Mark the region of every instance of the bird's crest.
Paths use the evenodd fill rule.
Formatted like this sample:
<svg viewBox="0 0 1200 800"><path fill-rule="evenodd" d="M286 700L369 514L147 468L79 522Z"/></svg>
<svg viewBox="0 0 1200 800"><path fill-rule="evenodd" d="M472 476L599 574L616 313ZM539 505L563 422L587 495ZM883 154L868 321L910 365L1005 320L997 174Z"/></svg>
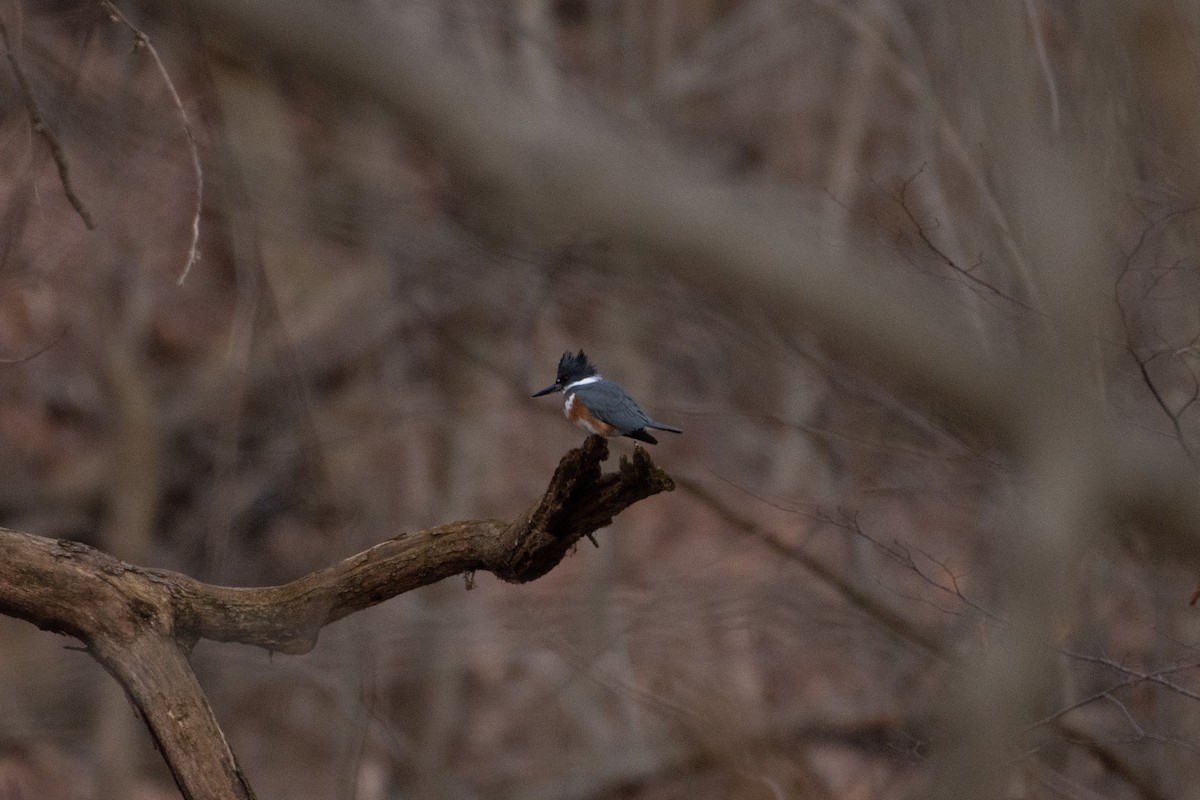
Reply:
<svg viewBox="0 0 1200 800"><path fill-rule="evenodd" d="M559 384L565 385L578 380L599 374L596 367L589 362L584 352L580 350L576 355L568 351L562 355L557 370L557 380Z"/></svg>

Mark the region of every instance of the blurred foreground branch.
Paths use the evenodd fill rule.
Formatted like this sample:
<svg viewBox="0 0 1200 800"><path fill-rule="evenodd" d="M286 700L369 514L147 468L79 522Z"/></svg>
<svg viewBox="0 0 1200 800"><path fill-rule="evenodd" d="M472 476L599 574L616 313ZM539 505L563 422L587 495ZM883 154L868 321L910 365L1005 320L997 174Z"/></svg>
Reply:
<svg viewBox="0 0 1200 800"><path fill-rule="evenodd" d="M526 582L546 574L583 538L610 523L615 515L641 499L673 488L672 481L640 447L613 472L602 473L600 464L609 454L604 439L593 437L563 457L540 503L513 521L475 520L451 523L415 533L403 533L321 571L277 587L234 588L209 585L175 572L133 566L86 545L0 529L0 612L31 622L46 630L73 636L118 680L145 721L185 798L253 798L186 657L198 639L245 643L295 655L312 649L322 626L407 591L459 574L484 569L509 582Z"/></svg>
<svg viewBox="0 0 1200 800"><path fill-rule="evenodd" d="M1081 391L1059 367L1063 337L1093 335L1082 328L1088 316L1052 314L1055 324L1034 353L981 352L977 338L946 315L938 300L906 283L906 278L876 253L841 242L834 246L794 215L746 205L744 196L710 178L657 142L611 131L566 108L532 100L477 75L400 26L384 26L366 16L333 14L313 3L251 3L244 0L186 0L220 39L305 66L323 81L373 97L401 119L407 132L437 155L487 223L544 235L582 230L600 240L627 243L663 257L662 267L718 293L753 293L764 312L789 328L799 319L834 354L918 403L960 422L1002 452L1024 462L1043 449L1046 431L1063 431L1060 419L1073 420L1071 444L1106 519L1139 522L1160 555L1200 566L1200 501L1194 468L1181 452L1165 451L1154 437L1113 425L1094 394ZM1040 166L1053 172L1053 185L1040 173L1030 195L1087 197L1091 190L1067 155L1037 142ZM1087 208L1077 215L1090 225L1099 225ZM1088 295L1082 289L1063 299L1068 304Z"/></svg>

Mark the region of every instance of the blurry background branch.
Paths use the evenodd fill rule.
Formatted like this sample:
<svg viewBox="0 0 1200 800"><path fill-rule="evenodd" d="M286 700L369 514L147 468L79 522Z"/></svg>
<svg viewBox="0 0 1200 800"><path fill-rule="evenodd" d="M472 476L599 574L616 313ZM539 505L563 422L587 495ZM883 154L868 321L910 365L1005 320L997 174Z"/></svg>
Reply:
<svg viewBox="0 0 1200 800"><path fill-rule="evenodd" d="M4 44L6 58L18 86L26 107L33 132L43 139L56 166L64 194L89 231L95 229L95 223L91 213L77 194L70 177L70 172L66 155L54 131L42 113L14 47L7 23L0 19L0 42Z"/></svg>

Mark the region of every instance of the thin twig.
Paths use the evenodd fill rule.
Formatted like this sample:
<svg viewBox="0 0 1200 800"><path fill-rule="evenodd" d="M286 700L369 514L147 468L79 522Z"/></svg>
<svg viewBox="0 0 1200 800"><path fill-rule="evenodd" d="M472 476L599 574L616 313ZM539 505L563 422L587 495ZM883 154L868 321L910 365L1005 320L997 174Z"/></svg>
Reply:
<svg viewBox="0 0 1200 800"><path fill-rule="evenodd" d="M978 276L970 269L960 266L939 246L935 243L925 226L920 223L908 201L908 193L913 183L924 171L924 164L902 182L900 192L896 202L915 229L922 243L945 265L968 281L1007 301L1028 311L1038 311L1035 307Z"/></svg>
<svg viewBox="0 0 1200 800"><path fill-rule="evenodd" d="M31 360L39 356L57 344L63 337L69 328L64 326L53 338L43 345L27 355L14 358L0 358L0 364L9 365L23 363Z"/></svg>
<svg viewBox="0 0 1200 800"><path fill-rule="evenodd" d="M1181 416L1200 394L1200 382L1188 367L1193 379L1193 392L1191 398L1177 411L1173 410L1151 374L1149 368L1150 362L1160 354L1171 354L1168 349L1144 358L1139 354L1135 343L1130 313L1122 299L1122 286L1128 276L1134 271L1133 264L1135 258L1147 243L1152 232L1167 225L1173 218L1195 212L1197 207L1191 206L1186 208L1174 210L1157 220L1147 220L1136 243L1126 257L1121 271L1115 280L1113 296L1125 336L1123 347L1136 364L1143 382L1157 405L1169 419L1179 445L1193 466L1200 466L1200 461L1189 444L1182 426ZM1193 595L1192 605L1200 594L1197 589L1197 595ZM1186 362L1179 358L1186 368Z"/></svg>
<svg viewBox="0 0 1200 800"><path fill-rule="evenodd" d="M30 84L14 52L6 24L0 19L0 37L3 41L7 58L24 100L34 132L40 135L46 143L58 170L60 181L66 197L89 230L95 230L95 223L90 213L74 190L69 177L69 169L65 153L53 131L45 119L32 92Z"/></svg>
<svg viewBox="0 0 1200 800"><path fill-rule="evenodd" d="M1110 743L1103 741L1090 732L1080 727L1070 725L1064 721L1058 725L1059 731L1065 736L1066 740L1082 748L1089 753L1109 772L1129 785L1145 800L1165 800L1169 795L1159 787L1154 775L1132 761Z"/></svg>
<svg viewBox="0 0 1200 800"><path fill-rule="evenodd" d="M779 554L797 563L839 594L854 607L902 639L917 645L939 658L948 658L946 648L936 635L923 629L913 621L893 610L866 590L856 585L840 572L751 518L744 516L694 479L676 477L675 484L694 497L734 530L754 537Z"/></svg>
<svg viewBox="0 0 1200 800"><path fill-rule="evenodd" d="M1062 650L1063 655L1077 660L1106 666L1116 671L1139 681L1146 681L1156 683L1193 700L1200 701L1200 695L1185 688L1163 677L1165 675L1187 670L1200 669L1200 663L1186 663L1151 672L1144 672L1126 666L1106 656L1096 656Z"/></svg>
<svg viewBox="0 0 1200 800"><path fill-rule="evenodd" d="M877 42L876 53L882 71L891 75L908 96L929 114L937 134L946 143L949 155L963 171L997 230L1002 244L1009 254L1010 260L1025 289L1029 305L1040 308L1040 286L1033 267L1016 237L1009 219L984 172L955 126L941 101L925 79L889 45L886 35L859 10L833 0L814 0L815 7L829 13L844 24L858 37L868 42Z"/></svg>
<svg viewBox="0 0 1200 800"><path fill-rule="evenodd" d="M130 30L135 39L137 48L144 49L152 58L172 98L180 117L181 123L187 138L195 181L195 200L192 221L192 233L186 263L177 281L177 285L183 285L194 263L199 260L198 245L203 196L203 173L196 139L189 119L179 94L162 60L147 35L133 24L110 0L102 0L101 5L113 21L121 22Z"/></svg>

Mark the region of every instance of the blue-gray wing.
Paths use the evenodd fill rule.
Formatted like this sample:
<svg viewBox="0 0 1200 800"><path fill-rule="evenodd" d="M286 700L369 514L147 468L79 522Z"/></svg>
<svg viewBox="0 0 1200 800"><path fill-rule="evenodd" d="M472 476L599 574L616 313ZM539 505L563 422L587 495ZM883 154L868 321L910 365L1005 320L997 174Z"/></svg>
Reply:
<svg viewBox="0 0 1200 800"><path fill-rule="evenodd" d="M659 423L649 417L625 391L609 381L602 380L595 383L580 386L576 391L578 398L596 417L614 427L622 434L648 427L676 432L680 432L679 429Z"/></svg>
<svg viewBox="0 0 1200 800"><path fill-rule="evenodd" d="M577 398L600 420L614 427L622 434L643 428L652 421L628 394L611 382L603 380L579 387L576 391Z"/></svg>

